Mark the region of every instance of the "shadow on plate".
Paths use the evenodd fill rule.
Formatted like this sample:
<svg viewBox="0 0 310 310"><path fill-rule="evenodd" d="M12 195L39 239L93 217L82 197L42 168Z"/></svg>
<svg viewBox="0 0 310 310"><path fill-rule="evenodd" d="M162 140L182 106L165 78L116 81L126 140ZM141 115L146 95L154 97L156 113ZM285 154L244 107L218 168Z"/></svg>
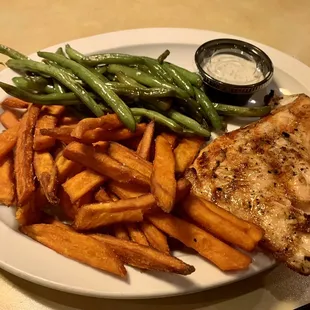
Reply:
<svg viewBox="0 0 310 310"><path fill-rule="evenodd" d="M270 271L264 272L249 279L244 280L222 287L209 290L204 292L174 297L146 300L122 300L104 299L80 296L72 294L61 292L40 286L19 278L1 270L5 280L9 285L14 286L21 292L29 297L32 301L45 306L51 307L56 310L70 310L77 309L82 310L97 309L140 310L144 309L153 310L157 309L182 310L192 310L206 306L215 305L226 300L234 299L258 290L264 285L265 279ZM254 297L248 298L244 305L244 309L253 309L253 306L259 303L262 298L262 292L260 292ZM232 309L220 306L218 309Z"/></svg>
<svg viewBox="0 0 310 310"><path fill-rule="evenodd" d="M276 299L289 302L291 301L298 300L300 303L299 307L303 304L309 303L310 293L310 277L300 275L293 271L287 268L283 264L278 268L274 269L271 273L266 276L265 281L267 287L269 291Z"/></svg>

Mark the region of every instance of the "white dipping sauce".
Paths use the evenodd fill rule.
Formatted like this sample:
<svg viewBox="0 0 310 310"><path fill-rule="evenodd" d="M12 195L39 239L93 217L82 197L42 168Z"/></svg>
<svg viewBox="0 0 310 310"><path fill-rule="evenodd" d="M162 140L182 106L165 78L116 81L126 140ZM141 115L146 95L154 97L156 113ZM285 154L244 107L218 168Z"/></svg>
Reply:
<svg viewBox="0 0 310 310"><path fill-rule="evenodd" d="M203 68L209 75L218 80L227 83L237 85L248 85L256 83L262 81L264 77L263 73L258 69L255 62L236 55L230 54L218 54L213 56L204 64Z"/></svg>

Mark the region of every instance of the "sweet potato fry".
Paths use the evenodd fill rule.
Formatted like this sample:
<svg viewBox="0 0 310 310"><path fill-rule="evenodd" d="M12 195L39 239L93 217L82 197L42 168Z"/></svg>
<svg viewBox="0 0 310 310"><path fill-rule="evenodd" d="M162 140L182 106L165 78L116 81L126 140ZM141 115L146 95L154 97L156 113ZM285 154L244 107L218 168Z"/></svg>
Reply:
<svg viewBox="0 0 310 310"><path fill-rule="evenodd" d="M109 142L107 141L100 141L93 143L93 148L94 146L95 150L101 152L106 153L109 147Z"/></svg>
<svg viewBox="0 0 310 310"><path fill-rule="evenodd" d="M87 230L96 228L106 226L117 223L130 222L139 222L143 221L143 213L141 209L111 213L103 212L98 217L94 218L90 213L86 212L81 212L87 207L82 207L77 214L73 225L76 230Z"/></svg>
<svg viewBox="0 0 310 310"><path fill-rule="evenodd" d="M155 249L161 252L168 254L170 253L169 245L168 244L166 235L155 226L147 220L144 220L140 225L141 229L146 237L150 245L151 246Z"/></svg>
<svg viewBox="0 0 310 310"><path fill-rule="evenodd" d="M177 181L176 196L176 203L178 203L182 201L189 193L191 188L191 184L187 179L183 178L182 178Z"/></svg>
<svg viewBox="0 0 310 310"><path fill-rule="evenodd" d="M131 183L138 184L144 186L149 186L149 179L135 170L123 165L106 154L100 152L96 152L92 146L88 146L77 142L71 142L65 149L63 153L65 157L69 159L77 162L93 170L114 180L121 182Z"/></svg>
<svg viewBox="0 0 310 310"><path fill-rule="evenodd" d="M6 157L7 154L15 147L19 130L20 124L6 130L1 133L0 134L0 160L1 160Z"/></svg>
<svg viewBox="0 0 310 310"><path fill-rule="evenodd" d="M170 144L173 150L176 147L178 140L177 136L173 133L169 132L165 132L161 133L161 137L162 135Z"/></svg>
<svg viewBox="0 0 310 310"><path fill-rule="evenodd" d="M63 213L64 217L70 220L74 220L75 217L78 209L78 206L76 202L76 204L72 204L68 195L64 190L65 189L61 188L58 191L59 203L60 209L61 207L61 212Z"/></svg>
<svg viewBox="0 0 310 310"><path fill-rule="evenodd" d="M155 122L153 121L151 121L147 126L144 133L142 138L137 149L137 152L140 156L142 158L149 161L150 160L151 148L154 135L155 126Z"/></svg>
<svg viewBox="0 0 310 310"><path fill-rule="evenodd" d="M264 234L264 232L261 228L254 224L241 219L240 219L227 211L206 200L203 200L204 205L211 211L217 214L228 221L247 233L253 240L257 244L262 238Z"/></svg>
<svg viewBox="0 0 310 310"><path fill-rule="evenodd" d="M58 174L58 180L60 184L61 184L67 180L65 179L72 177L78 173L82 171L82 166L79 164L64 157L63 154L63 150L56 158L55 162Z"/></svg>
<svg viewBox="0 0 310 310"><path fill-rule="evenodd" d="M155 156L153 164L153 170L151 178L151 191L155 197L157 202L157 205L166 212L169 213L173 208L175 203L176 191L175 168L175 161L173 153L171 146L167 140L161 136L157 136L155 144Z"/></svg>
<svg viewBox="0 0 310 310"><path fill-rule="evenodd" d="M30 103L24 101L14 97L9 97L2 101L1 106L4 108L10 108L23 109L27 109L29 107Z"/></svg>
<svg viewBox="0 0 310 310"><path fill-rule="evenodd" d="M112 192L111 191L107 191L107 192L111 199L111 201L115 201L113 202L120 200L119 197Z"/></svg>
<svg viewBox="0 0 310 310"><path fill-rule="evenodd" d="M155 198L150 194L145 195L137 198L126 199L113 202L114 201L103 203L96 203L87 205L80 209L79 210L75 218L74 228L81 230L84 229L89 229L114 223L123 222L136 222L141 221L143 217L143 213L155 206ZM141 211L141 213L135 211Z"/></svg>
<svg viewBox="0 0 310 310"><path fill-rule="evenodd" d="M63 150L65 149L66 145L62 143L59 141L58 141L55 147L51 153L52 154L55 161L56 162L58 158L62 155Z"/></svg>
<svg viewBox="0 0 310 310"><path fill-rule="evenodd" d="M139 156L137 153L118 143L114 142L110 142L110 147L109 145L108 153L111 157L112 158L116 160L130 168L131 168L137 171L143 175L148 178L150 178L152 173L152 164Z"/></svg>
<svg viewBox="0 0 310 310"><path fill-rule="evenodd" d="M93 197L93 193L94 195L93 191L90 191L88 192L78 200L75 203L75 204L78 210L81 207L85 207L83 206L88 205L93 202L94 202Z"/></svg>
<svg viewBox="0 0 310 310"><path fill-rule="evenodd" d="M125 199L137 197L144 195L150 191L146 188L135 184L122 183L115 181L109 181L108 186L109 190L122 199Z"/></svg>
<svg viewBox="0 0 310 310"><path fill-rule="evenodd" d="M12 206L13 203L15 198L15 185L13 171L14 168L12 159L9 157L7 157L0 161L0 203L8 206Z"/></svg>
<svg viewBox="0 0 310 310"><path fill-rule="evenodd" d="M34 129L40 110L40 108L34 105L31 105L26 113L23 117L20 123L20 127L18 132L18 136L16 145L14 165L16 182L16 187L18 202L20 206L26 203L28 199L35 190L33 167L32 165L33 157L33 133Z"/></svg>
<svg viewBox="0 0 310 310"><path fill-rule="evenodd" d="M149 270L154 270L158 271L175 273L183 275L188 275L195 271L194 267L185 263L178 259L174 257L158 251L150 247L145 246L132 242L118 239L112 236L96 234L90 235L97 240L102 242L109 246L124 263L128 265L142 269Z"/></svg>
<svg viewBox="0 0 310 310"><path fill-rule="evenodd" d="M63 184L62 185L64 189L69 196L72 203L76 202L76 201L90 191L104 183L106 179L107 178L89 169L87 169L77 174L71 178L69 179Z"/></svg>
<svg viewBox="0 0 310 310"><path fill-rule="evenodd" d="M11 128L19 124L19 118L16 112L13 111L15 110L7 109L0 115L0 121L1 123L6 129Z"/></svg>
<svg viewBox="0 0 310 310"><path fill-rule="evenodd" d="M182 209L185 213L189 217L200 226L222 240L237 246L247 251L252 251L256 247L256 243L242 230L224 218L213 212L204 205L203 201L199 198L192 195L189 195L182 204Z"/></svg>
<svg viewBox="0 0 310 310"><path fill-rule="evenodd" d="M123 224L119 223L112 226L114 236L119 239L126 240L130 240L128 233L128 232Z"/></svg>
<svg viewBox="0 0 310 310"><path fill-rule="evenodd" d="M77 233L72 230L63 228L52 224L34 224L36 225L27 226L20 228L21 232L60 254L77 261L98 269L110 272L119 276L124 277L126 276L126 270L122 263L112 250L102 242L99 242L92 237Z"/></svg>
<svg viewBox="0 0 310 310"><path fill-rule="evenodd" d="M36 196L38 197L36 193L31 193L31 194L28 198L25 204L22 205L17 207L16 214L15 216L17 221L20 226L29 225L39 223L42 217L42 213L41 206L36 200Z"/></svg>
<svg viewBox="0 0 310 310"><path fill-rule="evenodd" d="M36 125L34 139L34 143L33 147L35 151L39 151L46 150L54 146L55 142L55 138L41 134L41 129L51 129L55 128L57 123L57 119L56 117L52 115L42 114L42 111L41 114L38 119Z"/></svg>
<svg viewBox="0 0 310 310"><path fill-rule="evenodd" d="M195 158L198 153L201 146L204 142L204 139L199 137L191 137L189 138L184 138L179 142L178 146L174 149L175 163L175 169L176 173L180 173L180 174L184 173L187 168L191 165Z"/></svg>
<svg viewBox="0 0 310 310"><path fill-rule="evenodd" d="M131 240L132 241L142 245L149 246L148 240L147 239L143 232L140 229L137 224L138 223L127 223L126 226L127 230Z"/></svg>
<svg viewBox="0 0 310 310"><path fill-rule="evenodd" d="M39 224L49 224L62 228L66 230L74 231L70 224L65 224L59 220L52 217L48 215L47 215L42 219L42 223Z"/></svg>
<svg viewBox="0 0 310 310"><path fill-rule="evenodd" d="M33 162L35 173L41 185L47 199L51 204L58 204L59 200L56 194L58 182L57 177L57 169L54 162L52 155L48 152L35 152Z"/></svg>
<svg viewBox="0 0 310 310"><path fill-rule="evenodd" d="M128 139L134 137L141 136L146 128L146 124L142 123L137 125L135 133L130 131L130 130L126 128L115 130L108 131L100 128L89 130L83 134L83 135L80 139L74 138L71 134L74 129L75 128L71 126L67 126L57 127L53 129L41 129L41 134L49 136L62 141L68 144L68 143L78 140L86 144L91 144L100 141L119 141Z"/></svg>
<svg viewBox="0 0 310 310"><path fill-rule="evenodd" d="M95 118L86 118L80 121L75 128L72 133L72 136L81 139L84 133L88 131L93 129L100 128L104 130L114 130L123 127L123 123L121 122L116 114L108 114L101 117Z"/></svg>
<svg viewBox="0 0 310 310"><path fill-rule="evenodd" d="M180 241L187 246L196 250L201 255L209 260L224 271L240 270L248 268L251 261L250 257L240 252L221 241L193 224L189 223L184 220L177 218L169 214L162 213L146 216L156 227L172 237Z"/></svg>
<svg viewBox="0 0 310 310"><path fill-rule="evenodd" d="M45 195L43 188L40 186L38 187L37 187L34 196L35 194L35 199L36 209L37 209L40 214L41 212L48 203L48 201Z"/></svg>
<svg viewBox="0 0 310 310"><path fill-rule="evenodd" d="M100 188L95 194L95 200L99 202L106 202L111 201L111 199L107 192L106 192L104 188Z"/></svg>
<svg viewBox="0 0 310 310"><path fill-rule="evenodd" d="M144 132L146 127L146 123L141 123L136 126L136 130L137 131L133 132L126 128L118 129L109 131L101 128L97 128L92 130L89 130L83 134L83 135L80 139L81 142L88 144L93 143L99 141L120 141L129 139L135 137L141 136Z"/></svg>
<svg viewBox="0 0 310 310"><path fill-rule="evenodd" d="M139 137L134 137L129 139L120 141L121 144L126 147L132 150L136 151L141 140L141 136L137 136Z"/></svg>
<svg viewBox="0 0 310 310"><path fill-rule="evenodd" d="M59 140L67 144L68 144L73 141L74 141L74 139L71 135L71 133L73 130L74 129L70 126L61 126L63 127L48 128L44 128L40 130L41 135L51 137L55 139Z"/></svg>
<svg viewBox="0 0 310 310"><path fill-rule="evenodd" d="M60 200L59 205L61 209L62 216L66 217L65 218L73 221L79 209L85 205L91 204L93 196L93 192L88 192L74 203L71 203L70 198L63 188L59 188L58 195Z"/></svg>
<svg viewBox="0 0 310 310"><path fill-rule="evenodd" d="M65 112L65 106L59 105L46 105L42 107L42 112L45 114L56 116L59 116Z"/></svg>
<svg viewBox="0 0 310 310"><path fill-rule="evenodd" d="M94 217L99 216L102 212L106 213L110 213L127 211L139 209L140 210L146 211L150 209L156 205L156 203L153 194L147 194L142 196L134 198L118 200L119 201L111 201L104 203L95 203L84 206L83 210L80 212L79 216L84 216L84 214L88 214Z"/></svg>
<svg viewBox="0 0 310 310"><path fill-rule="evenodd" d="M69 115L66 115L62 116L59 120L59 126L75 125L80 121L77 117Z"/></svg>
<svg viewBox="0 0 310 310"><path fill-rule="evenodd" d="M72 131L73 131L76 126L77 125L74 124L70 125L63 125L58 127L61 128L65 128L69 133L70 128L72 133Z"/></svg>

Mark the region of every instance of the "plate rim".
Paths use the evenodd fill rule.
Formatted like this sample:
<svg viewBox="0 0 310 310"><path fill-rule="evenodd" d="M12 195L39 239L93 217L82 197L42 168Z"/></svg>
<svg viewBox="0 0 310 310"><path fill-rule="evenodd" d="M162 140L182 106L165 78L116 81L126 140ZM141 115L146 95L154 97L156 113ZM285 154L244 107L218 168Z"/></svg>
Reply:
<svg viewBox="0 0 310 310"><path fill-rule="evenodd" d="M271 58L275 67L278 67L289 75L293 77L310 92L310 88L306 85L310 78L310 68L305 64L293 57L274 48L246 38L220 32L199 29L185 28L138 28L104 33L64 42L42 49L46 51L53 51L57 48L66 44L69 44L85 53L93 53L100 50L108 50L144 44L166 44L196 45L201 44L208 40L215 38L233 38L246 41L258 46L266 52ZM168 294L158 293L152 293L140 295L139 293L131 294L119 294L119 292L111 293L98 292L93 290L86 290L78 287L74 287L31 274L25 271L19 269L2 260L0 254L0 268L16 276L39 285L60 291L87 296L120 299L148 299L189 294L222 286L254 276L274 266L274 263L269 264L258 270L254 270L249 274L243 274L236 278L232 277L223 282L207 287L194 287L185 292L181 291L169 292ZM103 49L102 44L98 49L100 40L112 40L113 44L109 44ZM0 78L10 75L10 69L5 69L0 72ZM0 220L0 232L4 232L6 229L13 231ZM40 58L33 52L29 57L35 59ZM1 89L0 98L5 94ZM113 42L113 37L117 37L117 42ZM0 233L0 246L3 241ZM200 40L204 37L206 37L205 41ZM93 44L88 43L93 42Z"/></svg>

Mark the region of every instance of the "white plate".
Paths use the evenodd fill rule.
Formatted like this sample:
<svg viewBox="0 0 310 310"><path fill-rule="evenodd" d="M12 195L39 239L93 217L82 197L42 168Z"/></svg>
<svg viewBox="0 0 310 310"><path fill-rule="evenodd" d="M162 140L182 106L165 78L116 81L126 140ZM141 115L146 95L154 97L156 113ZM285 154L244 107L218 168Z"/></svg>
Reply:
<svg viewBox="0 0 310 310"><path fill-rule="evenodd" d="M274 261L261 253L253 253L253 262L248 270L244 272L224 273L203 259L194 254L176 253L179 257L186 262L195 266L196 270L192 275L185 277L155 272L143 272L128 267L128 281L124 281L71 260L67 259L34 241L22 235L18 232L12 209L0 206L0 267L18 276L41 285L60 290L84 295L113 298L145 298L162 297L195 292L212 288L251 276L272 266ZM69 42L73 47L85 54L113 51L156 57L166 49L171 49L170 61L191 70L195 70L194 59L194 53L199 45L211 39L227 37L234 38L229 35L207 31L188 29L161 29L143 29L124 31L94 36ZM260 47L271 57L275 67L275 74L274 83L268 88L284 89L292 93L309 92L306 86L310 79L310 69L300 62L276 50L258 43L252 42ZM0 73L0 80L10 82L15 73L9 70L5 70ZM54 51L64 44L60 44L45 50ZM6 96L3 92L0 92L0 101ZM228 126L230 130L236 128L237 124ZM36 55L30 55L36 59Z"/></svg>

